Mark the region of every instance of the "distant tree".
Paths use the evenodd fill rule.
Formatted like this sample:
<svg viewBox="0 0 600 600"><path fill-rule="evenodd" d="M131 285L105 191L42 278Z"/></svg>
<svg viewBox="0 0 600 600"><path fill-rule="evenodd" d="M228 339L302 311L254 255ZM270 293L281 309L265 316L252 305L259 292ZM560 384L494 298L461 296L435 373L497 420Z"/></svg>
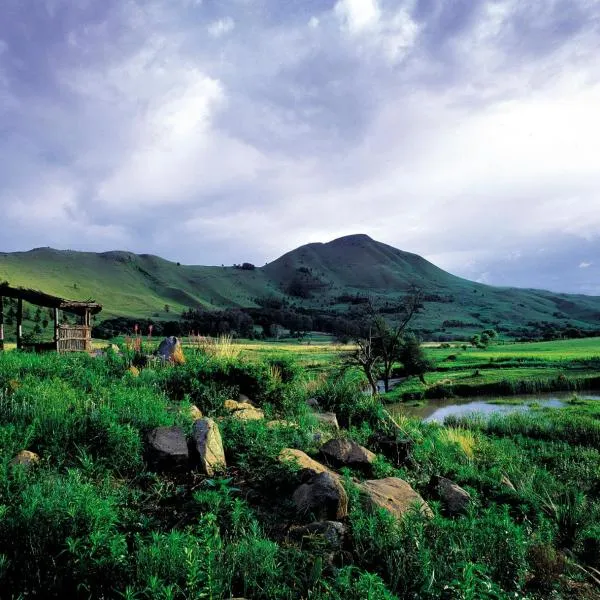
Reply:
<svg viewBox="0 0 600 600"><path fill-rule="evenodd" d="M33 329L33 333L36 337L37 336L41 335L42 331L42 330L39 323L36 323Z"/></svg>
<svg viewBox="0 0 600 600"><path fill-rule="evenodd" d="M33 319L35 323L40 323L42 319L42 313L40 307L37 307L36 311L35 311Z"/></svg>
<svg viewBox="0 0 600 600"><path fill-rule="evenodd" d="M44 319L42 322L42 325L43 329L47 329L49 323L48 319Z"/></svg>
<svg viewBox="0 0 600 600"><path fill-rule="evenodd" d="M169 304L165 304L164 307L164 312L169 313L170 311L170 306Z"/></svg>
<svg viewBox="0 0 600 600"><path fill-rule="evenodd" d="M23 319L26 320L31 320L32 316L31 315L31 311L29 307L27 306L26 305L23 309Z"/></svg>
<svg viewBox="0 0 600 600"><path fill-rule="evenodd" d="M399 359L403 366L406 376L418 376L422 383L425 384L425 374L433 369L433 364L426 356L424 350L416 336L412 335L407 335L403 341L399 355Z"/></svg>
<svg viewBox="0 0 600 600"><path fill-rule="evenodd" d="M476 334L472 336L470 342L473 347L479 347L481 343L481 336L478 334Z"/></svg>

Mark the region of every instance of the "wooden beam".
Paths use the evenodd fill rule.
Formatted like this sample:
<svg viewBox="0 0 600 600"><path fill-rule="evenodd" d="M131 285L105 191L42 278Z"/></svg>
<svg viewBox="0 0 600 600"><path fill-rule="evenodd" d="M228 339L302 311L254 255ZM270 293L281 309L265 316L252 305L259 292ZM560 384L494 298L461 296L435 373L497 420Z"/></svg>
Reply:
<svg viewBox="0 0 600 600"><path fill-rule="evenodd" d="M0 351L4 351L4 300L3 296L0 296Z"/></svg>
<svg viewBox="0 0 600 600"><path fill-rule="evenodd" d="M60 337L59 332L59 312L58 308L54 308L53 312L54 322L54 340L55 348L58 353L59 350L59 341Z"/></svg>
<svg viewBox="0 0 600 600"><path fill-rule="evenodd" d="M18 298L17 303L17 349L22 349L22 331L23 309L23 300L20 298Z"/></svg>

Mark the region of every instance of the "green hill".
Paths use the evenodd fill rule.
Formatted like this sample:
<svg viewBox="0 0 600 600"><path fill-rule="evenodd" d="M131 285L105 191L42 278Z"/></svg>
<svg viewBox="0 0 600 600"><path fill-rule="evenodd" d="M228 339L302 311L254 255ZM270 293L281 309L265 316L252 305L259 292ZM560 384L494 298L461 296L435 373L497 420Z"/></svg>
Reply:
<svg viewBox="0 0 600 600"><path fill-rule="evenodd" d="M560 294L537 290L493 287L476 283L451 275L417 255L405 252L373 240L364 234L340 238L328 243L308 244L290 252L262 268L244 269L237 267L185 266L150 255L138 255L127 252L88 253L40 248L25 252L0 254L0 280L73 299L95 299L104 305L102 319L117 316L169 318L189 307L223 308L228 307L256 307L265 298L286 299L297 308L343 313L347 311L356 297L372 296L389 305L390 311L410 285L416 284L424 290L426 311L419 318L418 326L429 331L468 334L491 325L500 326L515 333L536 321L585 329L600 329L600 297Z"/></svg>

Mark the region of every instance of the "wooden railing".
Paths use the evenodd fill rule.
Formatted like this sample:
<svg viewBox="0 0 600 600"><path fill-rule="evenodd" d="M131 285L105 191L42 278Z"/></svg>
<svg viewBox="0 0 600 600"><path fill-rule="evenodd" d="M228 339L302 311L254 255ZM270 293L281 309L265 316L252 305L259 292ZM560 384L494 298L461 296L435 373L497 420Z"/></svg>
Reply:
<svg viewBox="0 0 600 600"><path fill-rule="evenodd" d="M60 325L58 333L58 352L92 352L92 346L91 327L83 325Z"/></svg>

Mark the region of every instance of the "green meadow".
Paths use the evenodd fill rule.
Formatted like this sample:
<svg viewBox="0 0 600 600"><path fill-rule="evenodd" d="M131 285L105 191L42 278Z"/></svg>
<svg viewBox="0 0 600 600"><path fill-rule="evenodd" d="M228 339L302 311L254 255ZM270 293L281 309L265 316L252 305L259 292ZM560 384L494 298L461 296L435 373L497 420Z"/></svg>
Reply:
<svg viewBox="0 0 600 600"><path fill-rule="evenodd" d="M184 348L187 363L177 366L145 361L125 347L96 358L85 355L30 354L15 351L0 353L0 587L2 598L254 599L532 599L596 599L600 592L600 406L574 395L563 409L536 409L504 417L454 419L440 425L398 415L391 419L380 398L364 395L360 372L339 370L339 357L352 349L328 344L258 344L247 342L231 348ZM492 380L498 370L521 382L540 375L547 366L574 378L577 364L582 368L581 377L593 377L597 340L496 347L490 349L428 348L441 370L426 375L430 386L440 377L453 380L477 368ZM299 450L318 461L324 461L323 442L341 437L372 450L369 466L333 466L348 498L334 536L307 527L324 518L315 507L301 511L294 499L296 490L307 482L305 471L278 458L284 448ZM192 404L218 424L227 462L209 476L196 466L178 470L158 468L149 451L149 433L160 427L177 427L189 437L193 430ZM410 506L399 516L369 501L364 482L392 477L406 482L429 505L429 514ZM461 511L453 513L432 482L443 476L469 495ZM247 421L228 410L225 400L245 395L265 417ZM340 429L332 429L318 418L319 411L336 413ZM25 449L39 456L31 464L15 464L14 457ZM402 458L389 451L390 445L406 449ZM483 369L504 360L509 367ZM407 380L405 391L418 385Z"/></svg>

